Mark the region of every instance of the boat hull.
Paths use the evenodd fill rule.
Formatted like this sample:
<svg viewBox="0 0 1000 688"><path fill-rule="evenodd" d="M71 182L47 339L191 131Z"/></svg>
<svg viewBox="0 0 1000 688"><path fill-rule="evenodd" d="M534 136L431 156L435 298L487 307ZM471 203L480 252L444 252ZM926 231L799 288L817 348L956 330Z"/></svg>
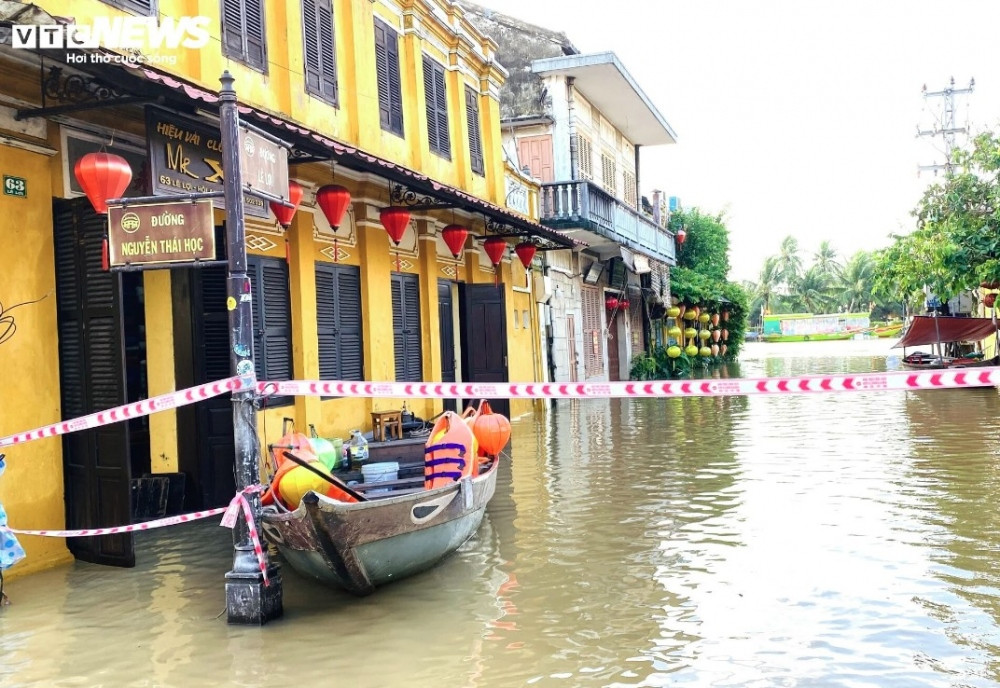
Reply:
<svg viewBox="0 0 1000 688"><path fill-rule="evenodd" d="M487 505L495 492L497 460L486 471L475 478L467 478L447 486L354 503L339 502L313 492L307 493L296 510L287 514L268 509L262 516L262 528L268 541L274 544L288 564L301 574L360 596L370 594L378 587L428 569L466 542L479 528Z"/></svg>
<svg viewBox="0 0 1000 688"><path fill-rule="evenodd" d="M829 341L849 340L858 333L852 332L843 332L839 333L824 333L818 334L788 335L772 334L763 336L763 341L771 343L790 342Z"/></svg>
<svg viewBox="0 0 1000 688"><path fill-rule="evenodd" d="M940 359L935 357L922 360L912 360L902 359L901 365L904 369L911 370L934 370L983 367L996 366L1000 363L1000 359L990 359L986 360L965 358L953 359Z"/></svg>

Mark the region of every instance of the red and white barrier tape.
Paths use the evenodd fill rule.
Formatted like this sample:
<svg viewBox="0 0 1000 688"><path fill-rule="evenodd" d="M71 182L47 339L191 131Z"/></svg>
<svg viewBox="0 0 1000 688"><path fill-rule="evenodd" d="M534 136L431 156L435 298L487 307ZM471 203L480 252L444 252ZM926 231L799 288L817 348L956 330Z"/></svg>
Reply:
<svg viewBox="0 0 1000 688"><path fill-rule="evenodd" d="M253 516L252 509L245 495L261 491L261 486L254 485L247 488L242 492L235 495L227 507L189 513L137 524L104 528L73 530L34 530L3 528L15 534L65 538L98 536L140 532L198 520L224 513L220 526L231 528L235 527L240 510L242 509L248 530L265 584L270 585L262 546Z"/></svg>
<svg viewBox="0 0 1000 688"><path fill-rule="evenodd" d="M409 398L507 398L511 399L572 398L578 399L618 397L630 398L786 394L916 390L1000 385L1000 366L968 369L949 369L917 372L907 371L786 377L654 381L646 382L554 383L430 383L321 381L295 381L257 382L257 389L260 394L351 397Z"/></svg>
<svg viewBox="0 0 1000 688"><path fill-rule="evenodd" d="M88 415L0 438L0 447L8 446L65 434L80 430L93 428L121 421L149 415L155 412L190 404L229 392L237 392L252 388L254 378L234 376L229 378L158 396L109 409Z"/></svg>

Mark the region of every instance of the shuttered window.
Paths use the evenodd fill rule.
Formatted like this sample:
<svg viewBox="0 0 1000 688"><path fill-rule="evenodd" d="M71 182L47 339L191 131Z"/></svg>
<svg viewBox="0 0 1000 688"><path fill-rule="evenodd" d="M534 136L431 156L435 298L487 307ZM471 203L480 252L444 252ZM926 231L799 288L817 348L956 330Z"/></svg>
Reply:
<svg viewBox="0 0 1000 688"><path fill-rule="evenodd" d="M588 379L603 375L603 330L601 320L602 301L600 291L597 287L585 286L581 288L583 324L583 343L585 370L585 375Z"/></svg>
<svg viewBox="0 0 1000 688"><path fill-rule="evenodd" d="M590 140L582 135L577 135L578 175L579 179L589 180L593 180L593 169L592 148Z"/></svg>
<svg viewBox="0 0 1000 688"><path fill-rule="evenodd" d="M445 75L444 67L425 55L422 59L429 147L431 151L448 159L451 157Z"/></svg>
<svg viewBox="0 0 1000 688"><path fill-rule="evenodd" d="M633 172L627 170L623 172L623 182L624 186L623 193L625 203L635 209L638 209L637 200L637 193L636 178Z"/></svg>
<svg viewBox="0 0 1000 688"><path fill-rule="evenodd" d="M465 93L466 110L469 134L469 143L471 170L475 173L481 175L485 174L484 160L479 111L479 104L478 95L474 89L466 86Z"/></svg>
<svg viewBox="0 0 1000 688"><path fill-rule="evenodd" d="M126 10L137 15L146 16L156 16L157 10L157 0L103 0L104 3L113 7Z"/></svg>
<svg viewBox="0 0 1000 688"><path fill-rule="evenodd" d="M617 174L616 163L614 157L606 153L602 153L601 157L602 167L602 185L606 191L612 195L617 196L618 191L617 186Z"/></svg>
<svg viewBox="0 0 1000 688"><path fill-rule="evenodd" d="M222 19L223 53L227 56L238 60L252 67L266 72L267 62L264 20L264 0L222 0Z"/></svg>
<svg viewBox="0 0 1000 688"><path fill-rule="evenodd" d="M316 282L319 370L320 378L324 380L364 380L362 343L360 269L354 266L335 265L324 263L316 263Z"/></svg>
<svg viewBox="0 0 1000 688"><path fill-rule="evenodd" d="M334 105L338 105L338 92L332 0L302 0L302 11L305 83L306 91Z"/></svg>
<svg viewBox="0 0 1000 688"><path fill-rule="evenodd" d="M259 380L291 380L293 375L292 360L290 298L287 263L280 259L248 255L248 274L250 279L253 310L254 351L256 375Z"/></svg>
<svg viewBox="0 0 1000 688"><path fill-rule="evenodd" d="M419 282L416 275L396 273L392 275L391 293L393 312L393 323L396 381L423 382L419 296Z"/></svg>
<svg viewBox="0 0 1000 688"><path fill-rule="evenodd" d="M380 122L381 128L401 136L404 135L403 122L398 39L396 32L381 20L374 19L375 34L376 72L378 88Z"/></svg>

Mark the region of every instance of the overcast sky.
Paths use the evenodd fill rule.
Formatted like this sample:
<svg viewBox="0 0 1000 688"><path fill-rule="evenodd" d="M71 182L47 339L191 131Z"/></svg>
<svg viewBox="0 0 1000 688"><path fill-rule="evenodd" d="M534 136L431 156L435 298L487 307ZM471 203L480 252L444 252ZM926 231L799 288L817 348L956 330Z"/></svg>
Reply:
<svg viewBox="0 0 1000 688"><path fill-rule="evenodd" d="M589 0L479 0L482 5L565 34L581 52L614 51L679 136L677 144L644 149L641 172L643 194L657 187L710 214L724 211L731 238L732 280L756 279L766 256L777 253L781 240L791 234L798 239L807 266L821 240L829 240L843 259L860 249L872 250L889 244L888 235L912 230L911 212L933 175L917 172L918 165L943 161L940 139L917 138L918 125L928 130L940 116L943 99L924 98L920 89L943 90L954 76L956 88L965 88L974 77L974 93L956 99L956 120L977 130L1000 127L1000 0L622 0L612 3Z"/></svg>

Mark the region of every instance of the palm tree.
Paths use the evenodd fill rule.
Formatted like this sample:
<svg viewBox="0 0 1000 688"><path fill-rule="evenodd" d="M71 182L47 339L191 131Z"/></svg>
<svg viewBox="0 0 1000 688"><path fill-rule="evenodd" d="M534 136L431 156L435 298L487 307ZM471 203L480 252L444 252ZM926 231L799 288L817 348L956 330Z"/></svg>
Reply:
<svg viewBox="0 0 1000 688"><path fill-rule="evenodd" d="M829 241L825 240L820 243L820 245L814 256L814 261L813 266L823 275L832 278L839 278L843 270L843 268L838 259L838 251L831 246Z"/></svg>
<svg viewBox="0 0 1000 688"><path fill-rule="evenodd" d="M804 311L814 313L826 313L833 309L834 299L832 295L832 278L821 269L819 265L813 264L795 285L794 297L802 306Z"/></svg>
<svg viewBox="0 0 1000 688"><path fill-rule="evenodd" d="M788 293L791 293L791 289L798 280L802 272L802 261L798 254L799 250L798 242L793 236L789 235L782 241L777 259L777 267L781 280L788 288Z"/></svg>
<svg viewBox="0 0 1000 688"><path fill-rule="evenodd" d="M778 295L779 288L782 282L782 275L779 266L779 257L771 256L766 258L760 273L759 279L752 294L754 303L753 310L762 309L766 313L771 312L771 303Z"/></svg>
<svg viewBox="0 0 1000 688"><path fill-rule="evenodd" d="M871 253L863 251L857 251L847 262L843 269L840 281L841 300L848 312L865 311L870 310L873 299L872 292L874 277L874 264Z"/></svg>

